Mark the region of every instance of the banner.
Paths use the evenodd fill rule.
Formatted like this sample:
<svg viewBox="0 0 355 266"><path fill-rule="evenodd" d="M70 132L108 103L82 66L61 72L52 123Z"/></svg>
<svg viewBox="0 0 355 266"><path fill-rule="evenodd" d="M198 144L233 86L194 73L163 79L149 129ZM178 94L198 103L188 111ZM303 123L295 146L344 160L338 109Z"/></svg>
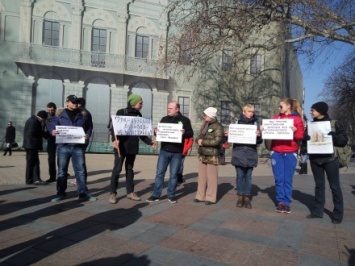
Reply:
<svg viewBox="0 0 355 266"><path fill-rule="evenodd" d="M151 136L153 135L151 123L151 120L146 118L130 116L118 116L112 115L112 123L115 134L115 135L130 136Z"/></svg>
<svg viewBox="0 0 355 266"><path fill-rule="evenodd" d="M66 126L56 126L56 130L60 133L56 136L56 143L59 144L85 144L85 133L82 127Z"/></svg>
<svg viewBox="0 0 355 266"><path fill-rule="evenodd" d="M159 123L157 127L156 138L157 141L168 142L181 143L182 141L182 134L183 124L163 123Z"/></svg>
<svg viewBox="0 0 355 266"><path fill-rule="evenodd" d="M229 127L228 142L230 143L251 144L256 144L256 136L257 126L255 125L235 124L230 124Z"/></svg>
<svg viewBox="0 0 355 266"><path fill-rule="evenodd" d="M263 139L268 139L287 140L292 140L293 138L294 133L292 129L294 123L294 119L263 119L262 122L263 129L262 136Z"/></svg>
<svg viewBox="0 0 355 266"><path fill-rule="evenodd" d="M311 140L307 141L307 152L310 154L331 154L334 152L333 149L333 143L332 136L331 136L327 134L331 131L331 126L330 121L321 121L317 122L309 122L307 123L308 129L308 136L309 134Z"/></svg>

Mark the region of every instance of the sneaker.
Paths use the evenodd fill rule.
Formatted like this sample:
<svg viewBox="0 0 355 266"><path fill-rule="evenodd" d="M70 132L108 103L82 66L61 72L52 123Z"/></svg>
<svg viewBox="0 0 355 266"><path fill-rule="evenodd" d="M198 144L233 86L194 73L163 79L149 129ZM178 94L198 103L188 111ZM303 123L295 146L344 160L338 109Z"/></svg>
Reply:
<svg viewBox="0 0 355 266"><path fill-rule="evenodd" d="M284 209L284 204L283 203L279 203L276 209L276 212L281 213L283 213Z"/></svg>
<svg viewBox="0 0 355 266"><path fill-rule="evenodd" d="M290 206L288 205L284 205L283 213L290 214L291 212Z"/></svg>
<svg viewBox="0 0 355 266"><path fill-rule="evenodd" d="M82 194L80 195L79 196L79 200L92 201L96 201L97 199L97 198L92 196L89 194Z"/></svg>
<svg viewBox="0 0 355 266"><path fill-rule="evenodd" d="M62 195L57 195L56 197L51 200L51 202L55 203L60 201L64 199L63 198L66 196Z"/></svg>
<svg viewBox="0 0 355 266"><path fill-rule="evenodd" d="M134 201L141 201L141 197L140 199L135 192L131 192L133 193L127 194L127 198Z"/></svg>
<svg viewBox="0 0 355 266"><path fill-rule="evenodd" d="M109 197L109 203L114 204L118 203L117 202L116 194L115 193L111 193Z"/></svg>
<svg viewBox="0 0 355 266"><path fill-rule="evenodd" d="M167 199L169 200L169 202L173 204L177 203L177 201L176 197L171 197Z"/></svg>
<svg viewBox="0 0 355 266"><path fill-rule="evenodd" d="M146 202L153 202L158 201L161 199L158 197L151 196L151 198L150 196L147 200L146 198Z"/></svg>

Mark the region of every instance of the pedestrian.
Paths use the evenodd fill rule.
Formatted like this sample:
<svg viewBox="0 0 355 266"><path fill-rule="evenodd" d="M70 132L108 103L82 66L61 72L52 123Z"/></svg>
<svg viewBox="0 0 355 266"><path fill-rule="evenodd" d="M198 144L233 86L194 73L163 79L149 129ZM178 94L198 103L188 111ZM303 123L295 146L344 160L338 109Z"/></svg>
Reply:
<svg viewBox="0 0 355 266"><path fill-rule="evenodd" d="M139 140L141 139L144 143L148 145L155 146L155 141L151 140L148 136L125 136L119 135L115 136L114 131L115 130L111 130L111 134L114 150L114 165L111 176L110 183L110 189L109 202L113 204L117 203L117 193L119 176L125 162L126 188L126 194L128 199L135 201L139 201L141 200L134 191L134 172L133 168L136 157L139 152ZM131 94L128 98L127 108L119 109L116 113L117 116L123 116L142 117L142 114L140 112L143 106L143 101L141 96L136 94Z"/></svg>
<svg viewBox="0 0 355 266"><path fill-rule="evenodd" d="M310 213L306 218L322 218L323 216L325 201L325 174L328 180L330 189L331 189L334 208L331 217L333 224L338 224L342 222L344 213L343 195L340 184L339 175L339 162L334 153L330 154L309 154L310 164L315 183L315 194L314 205ZM313 119L313 122L330 121L332 120L328 114L328 104L324 102L316 102L311 107L311 115ZM342 125L335 120L335 130L328 133L332 138L334 146L343 147L348 143L348 138Z"/></svg>
<svg viewBox="0 0 355 266"><path fill-rule="evenodd" d="M16 131L15 127L13 127L12 121L9 121L7 125L5 136L5 138L6 148L4 153L3 156L6 156L7 152L9 152L9 156L13 155L12 154L12 146L14 142L15 144L16 135Z"/></svg>
<svg viewBox="0 0 355 266"><path fill-rule="evenodd" d="M297 115L292 115L292 108L293 100L289 98L285 98L280 101L279 107L280 113L273 116L273 119L293 119L293 124L292 128L293 134L293 140L285 140L273 139L271 143L271 159L272 169L275 181L275 185L277 206L276 211L279 213L291 213L290 205L292 201L292 190L293 176L296 168L297 162L298 142L302 140L304 135L304 128L302 119Z"/></svg>
<svg viewBox="0 0 355 266"><path fill-rule="evenodd" d="M194 202L203 202L207 205L215 204L217 200L218 176L218 166L220 163L220 146L224 136L224 131L223 127L217 119L217 109L213 107L209 107L204 110L203 115L204 122L200 130L199 136L196 140L199 147L198 150L199 157L198 168L198 184L197 191Z"/></svg>
<svg viewBox="0 0 355 266"><path fill-rule="evenodd" d="M49 179L45 181L48 183L55 182L56 182L57 171L56 170L56 146L55 137L51 135L50 129L54 120L57 108L55 103L51 102L50 101L47 105L47 115L48 113L47 119L44 120L44 128L45 132L44 137L47 141L47 149L48 161L49 175Z"/></svg>
<svg viewBox="0 0 355 266"><path fill-rule="evenodd" d="M47 117L47 111L42 110L37 113L37 115L33 115L26 121L24 129L24 134L23 147L26 152L26 172L25 176L26 180L26 184L43 185L48 184L41 180L40 173L40 164L39 155L38 151L43 149L43 145L42 140L44 133L42 123Z"/></svg>
<svg viewBox="0 0 355 266"><path fill-rule="evenodd" d="M58 169L57 184L57 196L50 201L54 202L58 202L63 199L66 195L68 172L68 166L71 159L74 170L77 183L77 192L80 200L96 201L98 199L89 194L85 181L84 162L85 150L86 144L66 143L57 144ZM57 136L59 133L55 126L66 126L81 127L84 131L86 140L89 139L92 133L92 128L87 120L78 108L78 98L74 95L69 95L66 99L66 106L59 115L55 117L50 130L53 136Z"/></svg>
<svg viewBox="0 0 355 266"><path fill-rule="evenodd" d="M235 166L236 172L236 185L237 197L238 195L236 206L240 208L244 207L250 209L252 208L251 199L252 178L252 174L254 167L256 167L258 163L257 145L262 143L262 139L257 120L257 118L254 113L254 106L250 104L246 104L242 109L242 113L237 121L237 124L250 125L254 125L258 127L255 133L255 144L247 144L237 143L233 144L232 158L231 163Z"/></svg>
<svg viewBox="0 0 355 266"><path fill-rule="evenodd" d="M146 201L149 202L159 201L162 191L164 183L164 176L166 172L168 165L170 169L170 175L169 177L167 194L169 202L173 204L177 203L176 195L175 195L177 184L177 173L181 164L182 154L183 150L183 146L185 138L189 138L193 137L193 131L190 120L186 117L179 113L180 109L180 105L174 101L168 104L167 109L167 116L163 117L160 121L160 123L165 123L182 124L182 143L170 142L161 142L161 146L158 158L156 175L155 182L152 194ZM157 129L155 129L155 134L157 133Z"/></svg>
<svg viewBox="0 0 355 266"><path fill-rule="evenodd" d="M79 97L78 100L78 108L81 113L85 118L87 120L88 126L92 128L93 131L93 122L91 113L86 109L86 101L83 97ZM86 139L85 145L84 156L84 167L85 183L87 183L87 178L88 176L86 162L86 151L89 144L89 139ZM75 181L71 183L74 185L76 185L76 181Z"/></svg>

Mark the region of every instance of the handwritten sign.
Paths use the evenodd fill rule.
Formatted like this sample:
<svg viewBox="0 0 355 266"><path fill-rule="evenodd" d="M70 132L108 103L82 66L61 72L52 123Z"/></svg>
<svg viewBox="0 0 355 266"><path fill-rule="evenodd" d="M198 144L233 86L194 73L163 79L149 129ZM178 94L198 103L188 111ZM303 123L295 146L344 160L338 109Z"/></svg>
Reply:
<svg viewBox="0 0 355 266"><path fill-rule="evenodd" d="M157 131L156 138L157 141L169 142L180 143L182 142L182 132L183 124L163 123L159 123L157 127Z"/></svg>
<svg viewBox="0 0 355 266"><path fill-rule="evenodd" d="M317 122L308 122L308 136L309 134L311 140L307 141L307 152L310 154L332 154L333 152L333 142L332 137L328 134L331 130L331 126L330 121L321 121Z"/></svg>
<svg viewBox="0 0 355 266"><path fill-rule="evenodd" d="M235 124L230 124L229 127L228 142L230 143L251 144L256 144L256 133L257 129L256 125Z"/></svg>
<svg viewBox="0 0 355 266"><path fill-rule="evenodd" d="M60 133L56 136L56 143L59 144L66 144L70 143L75 144L85 144L85 133L82 127L66 126L56 126L56 130Z"/></svg>
<svg viewBox="0 0 355 266"><path fill-rule="evenodd" d="M130 136L149 136L153 135L152 131L151 120L146 118L130 116L118 116L112 115L112 122L115 135Z"/></svg>
<svg viewBox="0 0 355 266"><path fill-rule="evenodd" d="M292 128L294 123L293 119L264 119L263 118L262 123L264 129L262 135L263 139L293 140L293 132Z"/></svg>

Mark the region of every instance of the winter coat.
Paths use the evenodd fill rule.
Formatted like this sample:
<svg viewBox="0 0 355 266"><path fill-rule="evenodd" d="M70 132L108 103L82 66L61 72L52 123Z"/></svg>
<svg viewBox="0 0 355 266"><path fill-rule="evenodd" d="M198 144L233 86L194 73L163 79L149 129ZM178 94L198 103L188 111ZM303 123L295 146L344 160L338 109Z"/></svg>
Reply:
<svg viewBox="0 0 355 266"><path fill-rule="evenodd" d="M145 143L148 145L152 145L152 141L149 137L145 136L126 136L118 135L116 136L119 141L119 149L121 154L131 154L131 155L140 153L139 152L139 139L140 139ZM118 116L125 116L142 117L142 115L139 111L135 109L130 106L126 108L121 109L116 112L117 117ZM115 139L114 132L112 129L111 133L111 137L113 142Z"/></svg>
<svg viewBox="0 0 355 266"><path fill-rule="evenodd" d="M261 136L255 136L256 138L256 144L234 144L233 147L232 155L231 164L238 167L256 167L258 162L257 145L262 143L262 139ZM237 124L253 125L257 125L257 118L254 116L249 119L247 118L242 114L241 113L240 118L237 122Z"/></svg>
<svg viewBox="0 0 355 266"><path fill-rule="evenodd" d="M37 150L41 150L43 149L42 142L42 138L44 134L44 132L42 128L42 124L38 119L36 115L33 115L25 122L24 133L23 148L28 149Z"/></svg>
<svg viewBox="0 0 355 266"><path fill-rule="evenodd" d="M166 116L161 119L160 123L168 123L183 124L184 133L182 136L182 143L166 142L161 142L161 150L174 153L182 153L185 140L185 138L189 138L193 137L193 129L192 129L190 120L179 112L176 116Z"/></svg>
<svg viewBox="0 0 355 266"><path fill-rule="evenodd" d="M11 126L6 128L5 141L7 143L11 143L15 142L16 135L16 131L15 127Z"/></svg>
<svg viewBox="0 0 355 266"><path fill-rule="evenodd" d="M219 159L220 153L220 146L222 142L224 135L224 130L222 125L216 120L214 120L210 122L205 122L203 126L201 128L200 134L197 140L202 138L202 146L199 146L198 151L198 152L200 156L209 157L218 157Z"/></svg>
<svg viewBox="0 0 355 266"><path fill-rule="evenodd" d="M302 140L304 136L304 125L302 119L297 115L290 114L290 115L281 114L273 116L273 119L293 119L294 121L293 125L298 129L294 132L293 139L291 140L280 140L276 139L272 140L271 149L273 151L280 153L297 153L298 151L298 142Z"/></svg>
<svg viewBox="0 0 355 266"><path fill-rule="evenodd" d="M334 146L341 147L345 147L348 142L348 138L342 125L337 121L335 121L335 132L331 132L328 134L332 136L333 144ZM309 154L309 158L311 162L322 165L323 164L334 161L336 159L336 155L333 153L331 154ZM313 123L314 122L327 121L331 121L330 117L326 114L325 117L321 119L314 119ZM309 135L308 137L307 135L307 139L310 139Z"/></svg>

